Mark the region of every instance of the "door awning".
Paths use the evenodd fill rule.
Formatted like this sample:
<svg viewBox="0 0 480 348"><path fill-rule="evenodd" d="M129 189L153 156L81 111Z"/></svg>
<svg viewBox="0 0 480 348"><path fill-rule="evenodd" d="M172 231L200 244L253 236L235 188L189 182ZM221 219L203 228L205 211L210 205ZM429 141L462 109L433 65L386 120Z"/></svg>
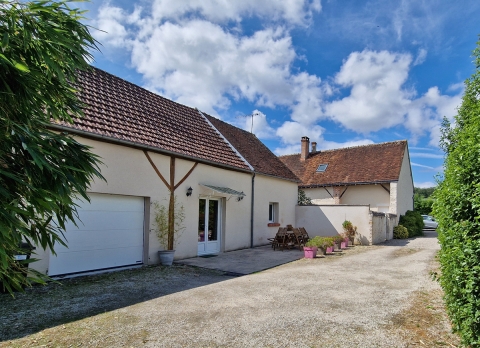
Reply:
<svg viewBox="0 0 480 348"><path fill-rule="evenodd" d="M216 192L232 196L236 196L238 201L242 200L246 195L242 192L226 187L222 187L211 185L204 184L200 184L200 185L208 188ZM230 196L229 200L231 198Z"/></svg>

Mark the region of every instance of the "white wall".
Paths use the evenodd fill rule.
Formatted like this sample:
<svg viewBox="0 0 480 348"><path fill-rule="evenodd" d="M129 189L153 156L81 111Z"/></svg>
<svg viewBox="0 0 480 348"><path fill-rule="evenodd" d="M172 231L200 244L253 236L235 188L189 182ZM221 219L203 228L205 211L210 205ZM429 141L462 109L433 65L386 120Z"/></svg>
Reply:
<svg viewBox="0 0 480 348"><path fill-rule="evenodd" d="M413 194L414 196L413 187L413 181L411 169L408 148L407 146L406 148L398 181L397 186L397 208L396 215L404 215L407 210L413 210Z"/></svg>
<svg viewBox="0 0 480 348"><path fill-rule="evenodd" d="M303 189L307 197L311 198L312 202L312 204L317 204L321 205L326 204L335 204L333 196L333 188L329 187L325 188L319 188Z"/></svg>
<svg viewBox="0 0 480 348"><path fill-rule="evenodd" d="M278 230L278 226L269 227L268 214L269 203L278 203L278 215L277 222L283 227L289 224L295 225L295 209L298 197L298 183L257 174L255 178L255 197L254 210L255 214L254 225L254 239L253 244L256 246L268 244L268 238L273 238Z"/></svg>
<svg viewBox="0 0 480 348"><path fill-rule="evenodd" d="M382 208L388 210L390 202L390 196L389 192L384 189L381 185L377 184L378 185L359 185L349 186L345 192L340 200L341 204L358 205L370 205L370 209L376 211L381 211ZM382 184L389 190L389 184Z"/></svg>
<svg viewBox="0 0 480 348"><path fill-rule="evenodd" d="M186 218L184 222L186 229L182 236L176 249L175 258L178 259L197 256L199 198L203 195L212 195L223 199L224 209L224 223L222 251L234 250L250 246L250 224L251 174L222 169L203 164L199 164L183 184L176 189L177 200L185 206ZM154 170L141 150L79 137L78 141L92 147L92 151L102 158L101 172L108 182L97 180L91 183L90 192L129 195L150 198L151 203L156 200L166 204L169 197L169 191ZM153 217L153 211L151 211L149 228L148 259L143 262L149 264L159 263L157 252L160 248L154 232ZM234 197L228 200L229 195L213 193L199 184L208 184L227 187L244 192L247 196L238 203ZM150 152L148 153L166 180L169 182L170 164L170 157ZM187 160L176 159L176 168L175 183L179 182L195 163ZM32 264L32 268L44 272L48 269L49 253L37 248L37 257L43 260ZM268 202L270 192L280 202L289 201L271 187L262 193ZM189 197L185 196L188 187L193 187L193 194ZM290 215L283 213L285 220L292 219ZM289 198L292 194L289 188L287 195Z"/></svg>
<svg viewBox="0 0 480 348"><path fill-rule="evenodd" d="M305 227L310 236L332 236L343 233L342 223L346 220L351 221L354 226L357 226L357 242L364 244L371 244L372 242L370 219L370 210L368 205L363 206L335 205L313 205L309 206L296 206L295 227Z"/></svg>

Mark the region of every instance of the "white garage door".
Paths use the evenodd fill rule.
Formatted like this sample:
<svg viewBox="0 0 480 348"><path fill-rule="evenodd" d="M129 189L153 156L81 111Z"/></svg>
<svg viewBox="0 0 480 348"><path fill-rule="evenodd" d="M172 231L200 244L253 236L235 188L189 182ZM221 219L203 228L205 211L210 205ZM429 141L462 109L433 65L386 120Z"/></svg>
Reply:
<svg viewBox="0 0 480 348"><path fill-rule="evenodd" d="M100 194L89 194L91 203L77 202L79 206L78 211L80 220L77 227L72 223L67 224L65 236L68 248L56 243L55 249L57 256L50 255L48 275L52 276L138 264L143 264L144 199L140 197Z"/></svg>

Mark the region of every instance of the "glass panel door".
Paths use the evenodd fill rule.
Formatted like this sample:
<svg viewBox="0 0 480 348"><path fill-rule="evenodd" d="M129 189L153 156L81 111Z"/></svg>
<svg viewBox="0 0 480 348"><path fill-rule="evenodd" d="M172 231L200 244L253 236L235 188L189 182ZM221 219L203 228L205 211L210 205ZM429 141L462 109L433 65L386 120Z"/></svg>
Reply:
<svg viewBox="0 0 480 348"><path fill-rule="evenodd" d="M207 254L212 254L220 252L220 238L221 234L220 227L220 202L218 199L208 198L201 198L199 201L199 214L198 237L198 255Z"/></svg>

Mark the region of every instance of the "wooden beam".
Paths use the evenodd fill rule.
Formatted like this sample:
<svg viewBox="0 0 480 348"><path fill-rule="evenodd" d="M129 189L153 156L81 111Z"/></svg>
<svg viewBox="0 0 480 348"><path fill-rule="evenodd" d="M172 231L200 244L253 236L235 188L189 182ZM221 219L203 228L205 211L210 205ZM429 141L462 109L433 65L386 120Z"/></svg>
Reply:
<svg viewBox="0 0 480 348"><path fill-rule="evenodd" d="M174 187L174 190L176 190L188 177L193 171L198 164L198 162L195 162L191 169L186 174Z"/></svg>
<svg viewBox="0 0 480 348"><path fill-rule="evenodd" d="M331 198L334 198L331 193L330 193L326 187L323 187L328 194L329 194Z"/></svg>
<svg viewBox="0 0 480 348"><path fill-rule="evenodd" d="M381 187L390 194L390 190L386 188L383 184L380 184Z"/></svg>
<svg viewBox="0 0 480 348"><path fill-rule="evenodd" d="M349 186L347 186L340 196L339 198L343 198L342 197L347 190Z"/></svg>
<svg viewBox="0 0 480 348"><path fill-rule="evenodd" d="M156 166L153 162L148 153L144 149L144 153L151 165L154 169L157 174L170 191L172 191L172 187L174 187L169 185L169 184L162 175Z"/></svg>
<svg viewBox="0 0 480 348"><path fill-rule="evenodd" d="M175 176L175 158L170 156L170 197L169 204L168 227L168 250L173 250L174 244L174 225L175 215L174 211L175 205L175 197L174 192L175 184L174 186Z"/></svg>

